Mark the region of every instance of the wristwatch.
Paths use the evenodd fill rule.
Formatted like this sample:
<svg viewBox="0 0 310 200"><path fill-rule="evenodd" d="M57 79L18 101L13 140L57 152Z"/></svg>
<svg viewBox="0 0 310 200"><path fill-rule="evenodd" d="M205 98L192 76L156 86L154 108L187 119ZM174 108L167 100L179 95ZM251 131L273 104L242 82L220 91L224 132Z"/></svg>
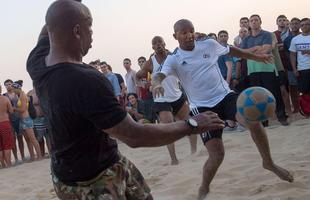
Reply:
<svg viewBox="0 0 310 200"><path fill-rule="evenodd" d="M198 127L198 123L195 119L191 118L190 118L186 120L185 120L189 126L190 126L192 130L194 130Z"/></svg>

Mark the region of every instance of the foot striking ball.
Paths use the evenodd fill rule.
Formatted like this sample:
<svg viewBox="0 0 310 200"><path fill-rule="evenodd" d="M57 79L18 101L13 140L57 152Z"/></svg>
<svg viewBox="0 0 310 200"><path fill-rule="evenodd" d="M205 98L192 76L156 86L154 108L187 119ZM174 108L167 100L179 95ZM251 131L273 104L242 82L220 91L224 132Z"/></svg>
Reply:
<svg viewBox="0 0 310 200"><path fill-rule="evenodd" d="M253 122L264 121L273 116L275 112L276 102L274 97L271 92L264 88L260 87L250 87L242 92L239 96L237 100L237 111L240 115L244 117L245 120L249 122Z"/></svg>

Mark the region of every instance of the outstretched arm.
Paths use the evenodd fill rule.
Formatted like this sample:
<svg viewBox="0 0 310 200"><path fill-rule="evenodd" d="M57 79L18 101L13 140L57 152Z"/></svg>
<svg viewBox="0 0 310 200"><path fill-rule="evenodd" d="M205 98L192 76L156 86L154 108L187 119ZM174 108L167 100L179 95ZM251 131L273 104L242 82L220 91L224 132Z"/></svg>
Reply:
<svg viewBox="0 0 310 200"><path fill-rule="evenodd" d="M231 45L230 49L230 53L229 51L228 55L241 58L254 60L258 62L268 63L272 63L273 61L273 56L268 54L255 54L239 48L233 47Z"/></svg>
<svg viewBox="0 0 310 200"><path fill-rule="evenodd" d="M224 122L220 119L219 119L217 114L212 112L205 112L207 113L202 113L191 118L196 119L198 126L196 129L192 129L185 121L178 121L173 123L163 124L140 124L135 122L132 118L127 115L120 123L110 129L102 130L107 133L113 137L118 139L122 141L131 147L135 148L138 147L154 147L166 145L171 143L191 133L196 134L204 132L208 130L221 129L224 127Z"/></svg>

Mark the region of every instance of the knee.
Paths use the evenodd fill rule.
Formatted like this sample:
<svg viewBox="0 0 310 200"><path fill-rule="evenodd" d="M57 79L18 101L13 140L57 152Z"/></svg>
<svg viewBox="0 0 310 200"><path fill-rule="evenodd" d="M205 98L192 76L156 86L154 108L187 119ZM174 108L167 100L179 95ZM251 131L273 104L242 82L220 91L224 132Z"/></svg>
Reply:
<svg viewBox="0 0 310 200"><path fill-rule="evenodd" d="M218 150L220 151L212 152L210 153L209 151L209 157L210 161L212 161L214 163L221 164L225 156L225 151L223 150Z"/></svg>

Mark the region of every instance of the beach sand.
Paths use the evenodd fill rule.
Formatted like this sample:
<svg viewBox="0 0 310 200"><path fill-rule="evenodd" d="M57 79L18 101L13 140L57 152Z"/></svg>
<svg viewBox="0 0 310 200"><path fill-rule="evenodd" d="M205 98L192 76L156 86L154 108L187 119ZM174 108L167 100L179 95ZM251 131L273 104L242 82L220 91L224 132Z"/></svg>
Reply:
<svg viewBox="0 0 310 200"><path fill-rule="evenodd" d="M272 154L275 162L280 165L290 170L294 175L295 179L295 183L288 183L281 180L270 172L262 168L261 159L251 138L248 131L242 132L226 132L223 136L226 152L225 158L220 168L211 185L210 192L206 199L211 200L310 200L310 120L303 119L297 121L286 127L280 126L276 124L267 128ZM190 156L190 148L188 138L184 138L176 142L176 150L180 163L178 166L170 166L170 159L166 147L152 148L144 148L132 149L123 144L119 145L121 152L137 165L141 171L152 190L154 199L165 200L193 200L197 198L197 192L201 181L202 171L202 167L207 158L207 152L200 139L198 141L198 149L196 154ZM51 182L50 169L49 167L50 163L49 159L45 159L37 162L23 164L12 168L0 170L0 199L3 200L44 200L57 199Z"/></svg>

